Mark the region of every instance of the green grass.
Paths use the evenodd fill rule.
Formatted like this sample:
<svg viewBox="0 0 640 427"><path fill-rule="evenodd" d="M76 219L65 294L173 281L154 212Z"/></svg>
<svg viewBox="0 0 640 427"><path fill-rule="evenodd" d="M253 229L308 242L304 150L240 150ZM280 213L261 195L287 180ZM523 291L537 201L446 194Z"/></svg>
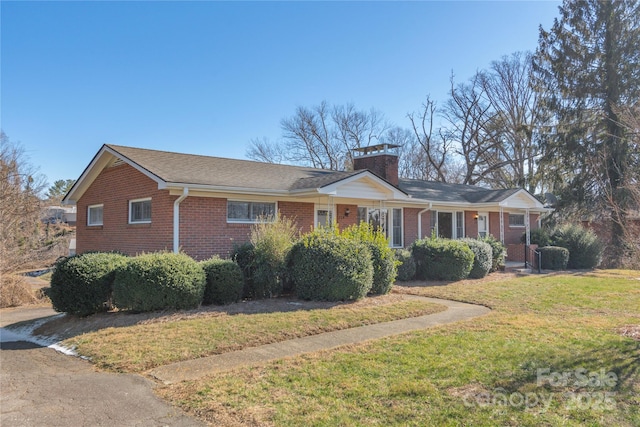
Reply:
<svg viewBox="0 0 640 427"><path fill-rule="evenodd" d="M104 369L120 372L140 372L169 363L202 357L319 333L429 314L444 310L444 306L416 300L409 300L374 306L361 306L341 305L328 309L304 310L288 312L253 314L222 315L147 324L118 328L109 328L71 338L63 342L65 346L76 349L78 354L88 357L98 366Z"/></svg>
<svg viewBox="0 0 640 427"><path fill-rule="evenodd" d="M260 367L244 368L196 381L163 387L157 391L160 395L214 425L241 423L291 426L304 425L406 426L411 425L492 426L499 425L640 426L640 343L617 333L622 325L640 325L640 272L606 272L534 276L505 281L475 283L471 281L435 287L403 288L407 292L479 303L492 307L494 311L486 316L468 321L372 342L335 351L318 353L271 363ZM585 372L597 375L613 373L616 379L612 385L580 384L577 375ZM544 381L545 372L571 374L565 383Z"/></svg>

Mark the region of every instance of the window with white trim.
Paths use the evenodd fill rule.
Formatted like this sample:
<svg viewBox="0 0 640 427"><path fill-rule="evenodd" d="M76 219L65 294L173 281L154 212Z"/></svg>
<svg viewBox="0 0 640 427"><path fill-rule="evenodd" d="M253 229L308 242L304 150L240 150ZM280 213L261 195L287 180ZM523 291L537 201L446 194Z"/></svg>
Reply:
<svg viewBox="0 0 640 427"><path fill-rule="evenodd" d="M129 201L129 223L132 224L147 223L151 223L151 198L141 199L133 200Z"/></svg>
<svg viewBox="0 0 640 427"><path fill-rule="evenodd" d="M455 220L456 227L456 231L455 238L464 238L464 212L462 211L458 211L454 214L456 214L456 222Z"/></svg>
<svg viewBox="0 0 640 427"><path fill-rule="evenodd" d="M509 214L508 222L510 227L525 227L525 215L523 214Z"/></svg>
<svg viewBox="0 0 640 427"><path fill-rule="evenodd" d="M250 223L254 223L262 219L272 220L276 214L276 202L260 202L238 201L227 200L227 222Z"/></svg>
<svg viewBox="0 0 640 427"><path fill-rule="evenodd" d="M92 205L88 206L87 219L87 226L103 226L103 204L99 204L97 205Z"/></svg>
<svg viewBox="0 0 640 427"><path fill-rule="evenodd" d="M403 235L402 231L403 215L402 217L403 210L400 208L393 208L392 211L392 228L391 245L394 247L403 247Z"/></svg>

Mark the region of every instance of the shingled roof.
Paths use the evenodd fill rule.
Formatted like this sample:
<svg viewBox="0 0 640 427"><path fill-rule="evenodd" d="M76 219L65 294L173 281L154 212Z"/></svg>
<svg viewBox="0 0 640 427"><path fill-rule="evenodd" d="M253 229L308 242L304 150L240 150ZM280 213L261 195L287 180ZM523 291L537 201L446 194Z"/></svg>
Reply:
<svg viewBox="0 0 640 427"><path fill-rule="evenodd" d="M329 185L364 171L346 172L340 172L304 167L216 157L144 149L113 145L105 146L167 183L272 190L287 191L318 188Z"/></svg>
<svg viewBox="0 0 640 427"><path fill-rule="evenodd" d="M520 190L518 189L488 189L476 186L409 179L400 179L399 187L414 198L425 199L436 202L450 202L489 203L498 203L506 199Z"/></svg>

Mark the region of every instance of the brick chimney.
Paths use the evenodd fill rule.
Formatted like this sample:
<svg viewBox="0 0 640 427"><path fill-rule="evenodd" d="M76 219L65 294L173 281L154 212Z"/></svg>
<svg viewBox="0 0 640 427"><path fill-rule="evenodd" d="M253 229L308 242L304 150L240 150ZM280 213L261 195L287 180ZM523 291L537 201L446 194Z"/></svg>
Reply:
<svg viewBox="0 0 640 427"><path fill-rule="evenodd" d="M391 144L380 144L376 145L353 149L353 164L354 170L360 170L367 169L396 186L399 184L398 169L398 155L396 149L400 146Z"/></svg>

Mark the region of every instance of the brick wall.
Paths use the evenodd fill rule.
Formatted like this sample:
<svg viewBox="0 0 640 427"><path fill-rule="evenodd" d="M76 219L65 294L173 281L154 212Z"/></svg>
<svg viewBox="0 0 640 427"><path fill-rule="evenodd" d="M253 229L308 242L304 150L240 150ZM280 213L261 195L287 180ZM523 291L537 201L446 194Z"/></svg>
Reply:
<svg viewBox="0 0 640 427"><path fill-rule="evenodd" d="M385 179L392 184L397 186L399 183L398 168L399 160L397 155L380 154L379 155L356 157L353 160L354 170L360 170L367 169L373 172L377 175Z"/></svg>
<svg viewBox="0 0 640 427"><path fill-rule="evenodd" d="M172 219L173 200L177 199L165 190L159 190L155 182L129 165L122 165L106 169L101 173L77 202L77 225L76 248L77 253L89 251L105 251L118 250L131 255L146 251L171 250L173 230ZM151 208L152 222L148 224L128 224L129 200L148 197L152 199ZM103 226L87 226L87 206L103 203Z"/></svg>
<svg viewBox="0 0 640 427"><path fill-rule="evenodd" d="M336 220L338 224L340 230L342 230L358 223L358 206L349 204L336 204ZM347 208L350 212L348 216L344 214Z"/></svg>
<svg viewBox="0 0 640 427"><path fill-rule="evenodd" d="M195 197L189 196L180 204L180 243L181 249L192 257L198 260L206 259L214 255L218 255L222 257L229 257L235 247L249 241L252 223L227 223L227 198L215 198ZM294 218L302 233L310 230L313 223L314 213L314 203L278 202L278 209L283 217Z"/></svg>
<svg viewBox="0 0 640 427"><path fill-rule="evenodd" d="M465 237L476 238L478 237L478 221L477 219L478 211L464 211L465 233Z"/></svg>

